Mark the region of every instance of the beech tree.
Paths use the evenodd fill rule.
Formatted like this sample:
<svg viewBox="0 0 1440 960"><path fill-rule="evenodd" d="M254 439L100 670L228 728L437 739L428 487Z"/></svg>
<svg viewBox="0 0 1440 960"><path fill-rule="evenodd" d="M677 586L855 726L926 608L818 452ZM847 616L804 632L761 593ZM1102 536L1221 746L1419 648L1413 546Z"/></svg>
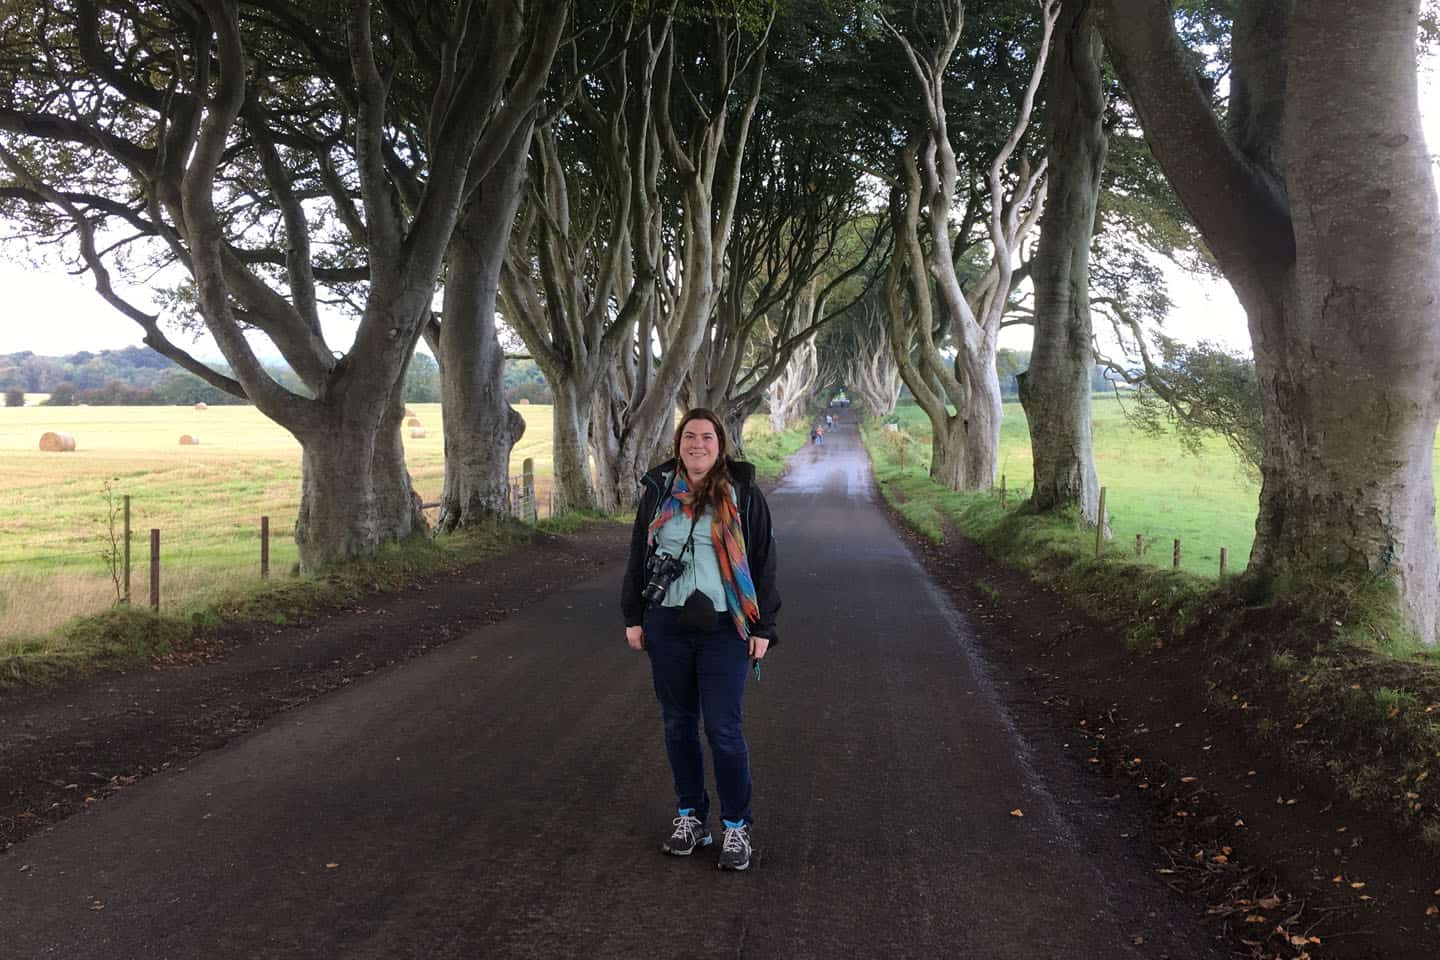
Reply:
<svg viewBox="0 0 1440 960"><path fill-rule="evenodd" d="M770 425L775 432L787 430L804 415L807 403L813 401L819 374L815 337L810 337L791 353L782 373L771 382L767 392Z"/></svg>
<svg viewBox="0 0 1440 960"><path fill-rule="evenodd" d="M1101 24L1107 47L1141 119L1148 142L1247 312L1262 400L1264 440L1260 505L1248 571L1265 580L1314 573L1373 575L1394 581L1404 613L1423 642L1435 644L1440 623L1440 548L1437 544L1432 458L1440 401L1440 329L1434 322L1434 305L1440 301L1440 212L1420 121L1417 75L1418 3L1413 0L1314 0L1301 4L1245 0L1235 6L1230 97L1222 119L1193 73L1168 0L1101 0Z"/></svg>
<svg viewBox="0 0 1440 960"><path fill-rule="evenodd" d="M592 276L578 273L586 264L604 262L593 257L510 258L517 278L528 268L547 300L533 315L565 302L563 291L582 289L609 331L619 325L623 341L612 367L595 382L590 438L596 469L596 504L607 510L633 503L639 479L666 447L685 377L699 351L725 281L726 259L750 125L762 88L773 12L768 3L725 4L726 12L673 10L636 27L628 95L605 118L626 146L623 169L635 179L624 195L630 205L628 236L616 240L613 251L628 260L607 289L593 286ZM526 341L533 351L540 342L533 336ZM550 335L530 324L532 334Z"/></svg>
<svg viewBox="0 0 1440 960"><path fill-rule="evenodd" d="M892 347L901 375L932 424L931 477L952 489L988 490L996 480L1002 407L995 362L1000 328L1015 284L1019 241L1034 228L1042 208L1046 162L1032 163L1022 148L1030 123L1059 9L1059 0L1043 0L1038 5L1040 37L1024 87L1013 105L1013 122L983 171L965 170L970 183L962 183L946 100L945 83L965 29L966 9L963 0L936 0L933 13L934 31L917 22L906 30L886 19L887 28L905 54L922 107L918 134L898 152L900 178L891 196L897 241L888 293ZM972 246L970 229L983 222L987 254L982 274L965 290L957 263ZM951 361L940 350L947 334L958 351Z"/></svg>
<svg viewBox="0 0 1440 960"><path fill-rule="evenodd" d="M1044 512L1073 504L1088 523L1099 524L1099 484L1094 464L1090 405L1093 335L1089 308L1090 252L1107 146L1104 124L1106 101L1101 68L1102 48L1090 0L1063 0L1056 29L1048 95L1049 167L1046 203L1030 277L1034 285L1034 341L1028 370L1019 376L1020 400L1026 413L1033 456L1033 485L1029 508Z"/></svg>
<svg viewBox="0 0 1440 960"><path fill-rule="evenodd" d="M609 429L600 384L617 369L623 349L633 347L638 318L653 303L656 279L652 261L660 158L651 115L651 82L661 48L653 39L669 27L651 24L627 39L620 56L591 73L564 114L555 117L538 134L532 151L530 189L507 254L502 279L502 301L506 319L543 371L553 393L553 458L558 509L593 509L601 505L589 468L593 416L601 414L596 429ZM636 233L641 233L642 253L636 257Z"/></svg>
<svg viewBox="0 0 1440 960"><path fill-rule="evenodd" d="M890 348L887 330L890 324L885 314L883 297L877 292L864 299L852 313L849 322L845 324L838 348L844 358L841 362L842 378L847 388L871 417L882 418L894 413L902 385L899 367Z"/></svg>
<svg viewBox="0 0 1440 960"><path fill-rule="evenodd" d="M359 0L300 8L277 0L207 0L191 5L77 1L45 5L42 17L5 7L7 91L0 103L0 156L27 199L62 214L102 295L146 331L146 343L213 385L244 397L296 436L302 447L302 500L295 533L303 568L314 569L422 530L424 522L404 464L400 428L405 370L430 313L431 298L461 210L524 134L563 34L568 5L466 1L421 7ZM193 279L195 309L235 376L213 371L166 337L158 316L124 296L111 281L112 260L100 238L112 222L159 240ZM359 326L353 347L339 355L327 343L319 321L328 283L354 284L332 298L356 304ZM289 391L266 373L247 338L253 331L268 337L303 382L304 392ZM333 265L341 246L360 252L359 262ZM345 25L343 44L332 37L337 20ZM509 230L503 219L481 229Z"/></svg>

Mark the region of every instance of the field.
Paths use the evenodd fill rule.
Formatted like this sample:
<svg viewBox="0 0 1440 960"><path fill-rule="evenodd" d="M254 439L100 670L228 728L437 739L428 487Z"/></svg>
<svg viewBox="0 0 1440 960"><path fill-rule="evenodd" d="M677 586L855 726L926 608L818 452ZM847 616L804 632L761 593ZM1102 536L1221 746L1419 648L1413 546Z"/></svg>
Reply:
<svg viewBox="0 0 1440 960"><path fill-rule="evenodd" d="M1220 547L1228 548L1228 570L1239 571L1246 564L1253 539L1259 491L1258 482L1246 476L1223 440L1213 439L1197 458L1184 452L1173 437L1150 438L1134 430L1124 417L1120 399L1097 397L1094 402L1094 448L1100 483L1107 488L1107 508L1116 544L1133 551L1136 535L1141 534L1144 560L1162 566L1171 565L1173 539L1182 540L1182 569L1214 577L1218 572ZM1025 417L1019 403L1007 403L1002 430L1000 468L1011 496L1027 496L1033 469ZM929 421L917 406L902 406L897 412L907 430L916 438L915 453L929 459Z"/></svg>
<svg viewBox="0 0 1440 960"><path fill-rule="evenodd" d="M142 603L148 598L149 529L161 529L161 604L169 609L200 598L216 587L259 576L261 515L270 516L272 571L286 572L297 559L292 534L300 493L300 447L288 433L249 407L214 407L201 411L177 407L0 407L0 445L10 473L0 500L0 639L44 633L72 616L106 608L116 597L107 560L109 511L105 490L108 482L118 508L120 495L132 496L132 596ZM405 439L409 467L417 489L428 503L438 499L443 483L443 440L439 404L411 406L428 430L424 439ZM552 425L549 406L520 405L528 428L512 454L512 474L519 474L523 459L534 457L540 512L546 513L550 486ZM40 452L38 439L46 430L74 434L78 449L65 453ZM182 433L200 438L199 446L179 446Z"/></svg>
<svg viewBox="0 0 1440 960"><path fill-rule="evenodd" d="M104 555L108 546L107 481L115 498L131 494L134 527L132 595L141 604L148 598L148 530L161 529L162 606L176 610L221 586L259 577L259 517L270 516L272 570L283 574L297 559L291 534L299 500L299 446L289 434L248 407L215 407L202 411L173 407L32 407L0 409L0 447L9 465L9 481L0 497L0 641L47 632L71 616L105 609L117 596ZM1117 544L1130 551L1140 533L1146 561L1168 567L1174 538L1182 540L1182 567L1196 573L1216 575L1221 546L1228 548L1230 569L1244 568L1251 542L1259 487L1245 475L1224 443L1216 439L1197 458L1184 453L1172 437L1147 438L1131 428L1114 397L1095 401L1094 432L1096 459ZM443 482L443 442L439 405L413 405L428 437L406 440L408 461L417 488L428 503L438 498ZM528 429L511 457L512 475L527 456L535 459L539 512L546 514L551 480L551 420L548 406L520 405ZM999 465L1010 497L1023 497L1032 479L1028 434L1019 404L1007 404ZM913 441L907 446L910 465L919 468L928 454L928 423L917 407L906 406L897 411ZM78 439L75 453L41 453L38 438L47 430L70 432ZM179 446L183 432L200 437L199 446Z"/></svg>

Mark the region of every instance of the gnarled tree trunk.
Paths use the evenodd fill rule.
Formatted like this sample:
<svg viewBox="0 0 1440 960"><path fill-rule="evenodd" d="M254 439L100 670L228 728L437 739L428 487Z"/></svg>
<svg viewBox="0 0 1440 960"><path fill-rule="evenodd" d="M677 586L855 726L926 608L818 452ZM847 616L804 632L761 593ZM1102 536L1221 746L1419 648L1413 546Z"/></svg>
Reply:
<svg viewBox="0 0 1440 960"><path fill-rule="evenodd" d="M495 324L499 276L522 189L531 127L526 123L467 204L452 235L447 260L444 306L437 356L441 379L445 453L445 477L436 531L449 532L483 519L510 514L509 463L511 449L524 433L525 421L509 405L503 394L503 354Z"/></svg>
<svg viewBox="0 0 1440 960"><path fill-rule="evenodd" d="M1299 5L1243 3L1236 15L1232 91L1226 134L1194 80L1164 2L1105 0L1102 26L1118 70L1134 100L1153 150L1246 308L1259 376L1265 427L1261 499L1249 572L1271 580L1316 573L1377 575L1396 584L1404 613L1423 643L1435 644L1440 623L1440 557L1434 517L1433 446L1440 409L1440 327L1434 320L1440 297L1440 212L1420 121L1416 69L1418 4L1388 0L1311 0Z"/></svg>
<svg viewBox="0 0 1440 960"><path fill-rule="evenodd" d="M1045 210L1031 276L1035 289L1034 345L1028 370L1020 375L1020 400L1027 416L1033 455L1033 486L1029 508L1043 512L1074 506L1089 523L1099 523L1099 485L1093 458L1091 408L1092 331L1089 303L1089 256L1107 143L1103 125L1105 104L1100 63L1102 49L1090 0L1065 0L1057 27L1049 97L1050 124L1049 179Z"/></svg>

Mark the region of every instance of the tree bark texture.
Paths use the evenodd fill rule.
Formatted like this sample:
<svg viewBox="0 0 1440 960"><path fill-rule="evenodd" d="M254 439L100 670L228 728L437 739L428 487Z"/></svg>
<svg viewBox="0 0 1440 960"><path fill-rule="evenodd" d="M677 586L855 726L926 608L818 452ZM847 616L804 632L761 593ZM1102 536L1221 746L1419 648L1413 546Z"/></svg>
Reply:
<svg viewBox="0 0 1440 960"><path fill-rule="evenodd" d="M778 433L787 429L803 415L807 400L813 399L818 373L817 348L813 336L800 345L792 354L781 375L771 383L768 392L771 429Z"/></svg>
<svg viewBox="0 0 1440 960"><path fill-rule="evenodd" d="M1034 342L1029 368L1020 378L1020 400L1027 417L1033 456L1033 486L1029 506L1040 513L1075 506L1087 523L1099 523L1099 486L1093 457L1091 407L1092 330L1089 303L1089 255L1107 145L1104 127L1105 100L1100 62L1102 49L1091 0L1065 0L1056 29L1049 97L1049 175L1045 207L1032 273L1035 292Z"/></svg>
<svg viewBox="0 0 1440 960"><path fill-rule="evenodd" d="M530 131L527 123L467 204L452 236L448 257L439 352L445 449L445 478L436 530L446 533L484 519L510 514L509 463L511 449L525 431L524 419L509 406L503 395L503 355L495 325L499 277L523 186Z"/></svg>
<svg viewBox="0 0 1440 960"><path fill-rule="evenodd" d="M357 424L337 410L328 428L296 434L302 446L302 496L294 532L302 570L313 571L374 552L379 546L423 532L427 527L405 463L400 427L404 407L397 402L384 417L386 429L372 429L366 421Z"/></svg>
<svg viewBox="0 0 1440 960"><path fill-rule="evenodd" d="M1262 392L1265 438L1260 505L1249 570L1268 579L1322 571L1379 575L1395 582L1408 620L1424 643L1440 641L1440 550L1437 546L1432 467L1440 378L1440 328L1434 321L1440 294L1440 217L1420 121L1416 67L1418 10L1415 2L1314 0L1301 4L1247 3L1236 17L1236 75L1243 88L1226 138L1177 61L1178 41L1168 20L1169 5L1138 0L1106 0L1103 28L1118 70L1137 104L1154 152L1211 246L1247 311Z"/></svg>

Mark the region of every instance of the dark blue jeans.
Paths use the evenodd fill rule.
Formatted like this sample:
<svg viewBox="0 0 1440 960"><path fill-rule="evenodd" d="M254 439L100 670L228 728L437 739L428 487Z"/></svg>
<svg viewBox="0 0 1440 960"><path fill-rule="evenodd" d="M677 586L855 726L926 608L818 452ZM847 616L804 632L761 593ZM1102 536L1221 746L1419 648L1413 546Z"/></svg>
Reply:
<svg viewBox="0 0 1440 960"><path fill-rule="evenodd" d="M742 701L748 667L748 645L740 636L729 613L719 613L713 626L697 631L680 626L675 608L651 608L644 613L645 644L652 666L655 692L662 708L667 754L672 771L678 808L693 808L703 821L709 815L710 799L705 787L704 759L698 725L702 714L711 752L723 820L751 822L752 788L747 745L742 732Z"/></svg>

